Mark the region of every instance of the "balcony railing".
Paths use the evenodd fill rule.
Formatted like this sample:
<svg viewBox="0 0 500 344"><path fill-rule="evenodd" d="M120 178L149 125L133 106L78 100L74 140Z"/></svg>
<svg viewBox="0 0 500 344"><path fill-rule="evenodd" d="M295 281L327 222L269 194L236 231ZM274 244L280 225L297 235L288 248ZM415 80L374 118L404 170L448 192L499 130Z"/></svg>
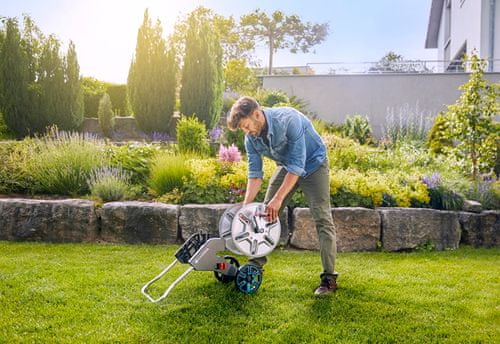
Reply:
<svg viewBox="0 0 500 344"><path fill-rule="evenodd" d="M312 73L318 75L353 74L366 74L411 73L455 73L466 72L470 70L468 61L466 64L463 60L415 60L413 61L395 62L381 63L380 61L376 62L357 62L353 63L343 62L333 62L307 63L307 66L312 69ZM493 59L491 60L486 60L485 72L500 72L500 59Z"/></svg>

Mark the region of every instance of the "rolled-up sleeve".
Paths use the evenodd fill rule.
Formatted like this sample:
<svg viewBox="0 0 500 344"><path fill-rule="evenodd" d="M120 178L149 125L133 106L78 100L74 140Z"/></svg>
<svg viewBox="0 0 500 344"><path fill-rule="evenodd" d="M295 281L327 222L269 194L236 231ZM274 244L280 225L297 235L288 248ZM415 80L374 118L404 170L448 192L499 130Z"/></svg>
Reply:
<svg viewBox="0 0 500 344"><path fill-rule="evenodd" d="M260 154L255 150L255 148L248 138L249 137L245 137L245 148L247 153L248 161L248 178L256 178L263 179L263 171L262 166L263 168L262 158Z"/></svg>
<svg viewBox="0 0 500 344"><path fill-rule="evenodd" d="M304 127L301 122L299 118L297 118L292 120L288 123L286 135L287 136L288 152L288 160L285 166L286 170L291 173L300 177L304 177L306 174L305 168L306 156L306 149Z"/></svg>

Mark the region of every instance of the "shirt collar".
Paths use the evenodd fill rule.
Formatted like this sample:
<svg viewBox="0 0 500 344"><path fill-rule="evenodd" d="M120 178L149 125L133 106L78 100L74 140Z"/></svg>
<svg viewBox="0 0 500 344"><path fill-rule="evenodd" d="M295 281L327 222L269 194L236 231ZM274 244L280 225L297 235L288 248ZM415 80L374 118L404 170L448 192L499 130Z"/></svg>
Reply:
<svg viewBox="0 0 500 344"><path fill-rule="evenodd" d="M268 114L263 110L262 111L263 115L264 114L266 120L267 130L267 137L270 142L272 136L273 130L272 123ZM266 109L266 111L269 111L269 109Z"/></svg>

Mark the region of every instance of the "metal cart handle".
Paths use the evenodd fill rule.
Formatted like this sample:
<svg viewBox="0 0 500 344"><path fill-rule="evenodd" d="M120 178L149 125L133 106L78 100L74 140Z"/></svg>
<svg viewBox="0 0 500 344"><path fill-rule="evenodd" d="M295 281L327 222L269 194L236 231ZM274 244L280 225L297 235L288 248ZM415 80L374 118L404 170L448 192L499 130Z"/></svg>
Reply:
<svg viewBox="0 0 500 344"><path fill-rule="evenodd" d="M160 279L175 265L179 262L176 258L168 267L166 267L163 271L141 288L141 293L148 298L151 302L155 303L165 299L175 286L181 281L190 273L195 269L191 265L187 270L174 281L158 299L154 299L152 296L147 293L147 289L154 283Z"/></svg>

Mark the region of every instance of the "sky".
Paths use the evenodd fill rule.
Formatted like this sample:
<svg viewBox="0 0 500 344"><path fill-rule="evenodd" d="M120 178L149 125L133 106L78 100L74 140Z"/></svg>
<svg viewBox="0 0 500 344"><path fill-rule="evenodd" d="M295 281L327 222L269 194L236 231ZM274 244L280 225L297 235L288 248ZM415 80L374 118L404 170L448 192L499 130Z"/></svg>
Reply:
<svg viewBox="0 0 500 344"><path fill-rule="evenodd" d="M209 8L218 14L237 18L258 8L269 14L278 9L288 15L296 14L305 22L323 23L328 22L330 27L329 35L325 41L314 48L316 54L293 54L285 50L278 51L273 62L274 66L295 66L321 62L345 62L350 63L380 60L387 52L393 51L406 59L437 60L437 49L424 49L431 0L289 0L257 0L251 1L229 0L183 0L177 1L159 0L0 0L0 16L21 18L23 13L29 14L44 34L55 34L66 48L70 40L76 45L81 74L114 83L125 83L135 48L138 29L142 22L144 11L148 7L151 18L161 20L165 37L172 32L175 22L200 5ZM268 53L262 44L256 50L255 55L262 66L266 66Z"/></svg>

